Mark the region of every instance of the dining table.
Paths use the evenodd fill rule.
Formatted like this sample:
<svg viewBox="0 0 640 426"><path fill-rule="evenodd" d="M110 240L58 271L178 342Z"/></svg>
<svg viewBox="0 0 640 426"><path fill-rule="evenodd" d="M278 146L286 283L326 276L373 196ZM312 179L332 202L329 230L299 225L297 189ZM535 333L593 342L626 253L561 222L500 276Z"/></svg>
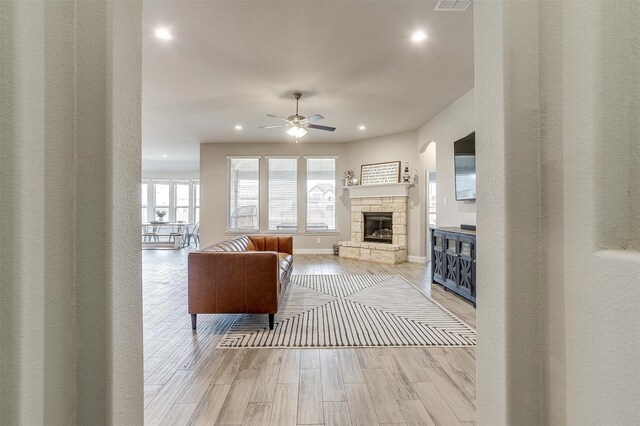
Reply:
<svg viewBox="0 0 640 426"><path fill-rule="evenodd" d="M152 222L146 222L141 224L142 234L142 240L143 248L166 248L177 249L185 247L187 240L185 236L195 224L183 222L165 222L156 221Z"/></svg>

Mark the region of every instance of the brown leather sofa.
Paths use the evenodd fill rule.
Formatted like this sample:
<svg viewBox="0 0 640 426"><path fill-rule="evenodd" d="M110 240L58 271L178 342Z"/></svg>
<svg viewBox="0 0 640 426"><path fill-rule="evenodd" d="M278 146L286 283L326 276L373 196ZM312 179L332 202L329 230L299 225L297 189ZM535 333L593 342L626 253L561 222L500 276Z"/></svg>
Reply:
<svg viewBox="0 0 640 426"><path fill-rule="evenodd" d="M289 281L293 267L293 241L291 236L252 236L242 235L190 253L188 257L188 309L192 319L192 328L196 329L197 314L241 313L268 314L270 330L274 325L274 318Z"/></svg>

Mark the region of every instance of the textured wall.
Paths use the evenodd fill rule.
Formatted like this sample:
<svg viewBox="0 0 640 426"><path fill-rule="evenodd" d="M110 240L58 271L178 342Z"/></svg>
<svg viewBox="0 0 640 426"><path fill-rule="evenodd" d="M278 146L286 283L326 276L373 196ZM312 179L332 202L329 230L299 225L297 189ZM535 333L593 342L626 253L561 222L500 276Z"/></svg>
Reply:
<svg viewBox="0 0 640 426"><path fill-rule="evenodd" d="M486 425L518 424L527 425L539 424L540 367L539 352L539 224L538 131L537 2L497 2L488 1L474 3L476 50L475 79L477 176L478 188L478 217L477 290L478 298L477 319L478 337L477 360L478 423Z"/></svg>
<svg viewBox="0 0 640 426"><path fill-rule="evenodd" d="M0 256L1 268L0 331L1 370L0 424L41 424L48 418L54 424L68 424L73 422L74 380L74 292L73 233L74 174L67 166L73 165L73 94L69 89L73 76L73 62L67 60L73 53L73 39L63 31L49 31L56 26L67 27L73 19L73 3L62 4L57 8L34 2L2 2L0 6L1 48L1 151L0 208L2 212L0 223Z"/></svg>
<svg viewBox="0 0 640 426"><path fill-rule="evenodd" d="M0 234L2 242L0 246L0 424L142 424L142 354L138 187L140 176L140 38L141 6L140 2L0 2L0 174Z"/></svg>
<svg viewBox="0 0 640 426"><path fill-rule="evenodd" d="M640 294L640 253L634 251L639 211L637 202L638 150L638 76L640 3L636 1L604 2L504 2L479 1L474 3L476 38L476 109L478 152L478 309L478 331L477 370L478 424L635 424L640 414L637 355L640 351L640 311L637 304Z"/></svg>
<svg viewBox="0 0 640 426"><path fill-rule="evenodd" d="M542 287L544 320L542 334L544 347L543 370L546 423L555 424L635 424L640 414L637 355L640 351L640 310L637 302L640 296L640 253L624 249L634 237L634 224L640 214L630 184L637 189L637 161L631 154L639 147L637 106L639 102L638 77L640 3L636 1L620 1L605 7L599 2L584 2L577 9L570 2L559 8L541 2L540 15L540 40L541 168L543 180L541 196L543 203L541 229L543 234Z"/></svg>

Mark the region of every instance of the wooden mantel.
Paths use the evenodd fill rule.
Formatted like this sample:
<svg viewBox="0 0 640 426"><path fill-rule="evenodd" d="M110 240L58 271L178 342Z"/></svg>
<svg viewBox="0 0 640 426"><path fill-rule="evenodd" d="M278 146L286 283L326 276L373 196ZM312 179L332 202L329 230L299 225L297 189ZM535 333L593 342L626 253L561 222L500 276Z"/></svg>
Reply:
<svg viewBox="0 0 640 426"><path fill-rule="evenodd" d="M345 186L342 188L349 190L349 199L357 198L378 197L409 197L409 188L415 185L411 183L393 183L391 184L359 185Z"/></svg>

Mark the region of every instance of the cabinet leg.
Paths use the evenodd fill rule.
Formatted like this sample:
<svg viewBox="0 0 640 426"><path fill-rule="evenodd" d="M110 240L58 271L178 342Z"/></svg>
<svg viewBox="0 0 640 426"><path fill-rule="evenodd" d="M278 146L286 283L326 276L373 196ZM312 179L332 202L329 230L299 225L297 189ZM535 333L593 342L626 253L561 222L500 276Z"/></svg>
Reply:
<svg viewBox="0 0 640 426"><path fill-rule="evenodd" d="M272 330L274 329L274 320L275 314L268 314L269 320L269 329Z"/></svg>
<svg viewBox="0 0 640 426"><path fill-rule="evenodd" d="M196 330L197 316L197 314L191 314L191 319L192 329L195 330Z"/></svg>

